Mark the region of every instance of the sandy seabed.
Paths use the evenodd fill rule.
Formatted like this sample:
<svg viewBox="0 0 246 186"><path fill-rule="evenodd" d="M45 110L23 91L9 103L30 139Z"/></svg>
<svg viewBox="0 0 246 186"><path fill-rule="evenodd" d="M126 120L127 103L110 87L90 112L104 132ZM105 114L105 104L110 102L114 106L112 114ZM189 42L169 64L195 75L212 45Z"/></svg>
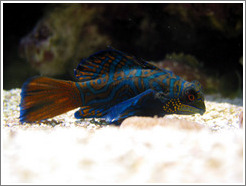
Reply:
<svg viewBox="0 0 246 186"><path fill-rule="evenodd" d="M52 118L43 123L31 124L19 122L20 89L13 89L9 91L3 91L3 112L1 136L2 140L2 149L1 154L2 160L1 183L7 184L29 183L34 184L149 184L154 183L165 184L200 183L241 184L245 183L244 172L244 145L245 133L239 117L243 110L243 99L228 100L217 95L206 96L206 103L207 111L203 116L197 115L190 116L170 115L163 118L132 117L125 120L120 127L99 125L94 124L87 120L78 120L73 117L74 111Z"/></svg>

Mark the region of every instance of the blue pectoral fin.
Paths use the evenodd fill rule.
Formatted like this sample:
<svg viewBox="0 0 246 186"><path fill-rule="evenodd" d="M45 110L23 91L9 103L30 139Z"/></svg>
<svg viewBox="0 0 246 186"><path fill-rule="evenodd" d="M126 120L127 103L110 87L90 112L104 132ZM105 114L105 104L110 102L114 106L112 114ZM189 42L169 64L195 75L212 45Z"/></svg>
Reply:
<svg viewBox="0 0 246 186"><path fill-rule="evenodd" d="M121 121L126 118L131 116L138 115L142 115L144 111L144 108L148 105L150 100L153 99L156 93L157 92L151 89L149 89L134 97L120 103L110 108L104 118L106 121L107 122L113 124L121 124Z"/></svg>

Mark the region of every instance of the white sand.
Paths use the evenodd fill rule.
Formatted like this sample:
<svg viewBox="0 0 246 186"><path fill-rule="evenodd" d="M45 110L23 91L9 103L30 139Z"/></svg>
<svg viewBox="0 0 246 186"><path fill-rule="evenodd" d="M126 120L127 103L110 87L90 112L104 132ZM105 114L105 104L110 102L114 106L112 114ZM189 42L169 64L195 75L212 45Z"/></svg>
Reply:
<svg viewBox="0 0 246 186"><path fill-rule="evenodd" d="M131 127L122 128L110 126L98 126L86 121L76 120L73 116L74 111L56 117L45 123L33 125L27 124L21 125L18 120L19 114L19 88L9 91L4 91L2 127L2 184L16 184L20 183L45 184L101 184L114 183L118 184L131 183L135 184L158 183L177 183L218 183L222 184L229 183L244 183L244 132L239 126L239 113L244 109L240 106L241 100L233 100L229 103L223 103L223 99L217 98L221 103L206 100L207 112L202 116L185 116L171 115L166 118L175 118L198 122L205 127L199 130L191 129L185 130L174 125L164 127L159 125L142 130ZM130 118L124 122L132 122Z"/></svg>

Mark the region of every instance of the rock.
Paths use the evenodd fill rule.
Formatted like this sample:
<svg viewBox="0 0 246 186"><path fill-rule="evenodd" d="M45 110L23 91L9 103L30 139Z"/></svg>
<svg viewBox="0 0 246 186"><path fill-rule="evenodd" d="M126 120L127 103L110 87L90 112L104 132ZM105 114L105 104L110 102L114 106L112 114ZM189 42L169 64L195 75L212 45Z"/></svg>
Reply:
<svg viewBox="0 0 246 186"><path fill-rule="evenodd" d="M175 183L182 184L191 183L196 185L201 183L244 184L244 131L238 128L238 113L243 112L242 99L231 100L218 97L208 98L213 101L206 101L207 111L203 116L197 115L168 115L163 118L133 117L124 120L121 127L110 125L98 127L87 120L78 120L74 117L74 113L77 109L37 124L19 123L19 117L20 89L13 89L9 91L3 90L2 142L2 164L3 172L1 179L1 184L41 184L76 184L80 183L95 184L132 184L139 183L146 184ZM207 127L211 129L216 125L217 130L206 130Z"/></svg>
<svg viewBox="0 0 246 186"><path fill-rule="evenodd" d="M138 117L134 116L136 117L131 117L124 120L121 125L120 128L129 128L131 127L137 129L149 129L157 126L164 127L172 127L177 129L190 130L200 130L205 127L196 122L184 120L185 119L176 119L162 118L144 117Z"/></svg>
<svg viewBox="0 0 246 186"><path fill-rule="evenodd" d="M169 4L165 9L165 11L172 15L178 16L182 22L185 22L189 24L194 27L199 27L203 25L204 29L209 28L219 31L228 38L234 37L242 32L240 30L242 27L242 17L239 17L243 10L239 4L235 4L235 6L231 6L227 4L221 4L199 3L195 4L193 3L189 4L188 2L184 4Z"/></svg>
<svg viewBox="0 0 246 186"><path fill-rule="evenodd" d="M106 46L108 40L106 36L99 34L97 26L93 22L100 11L100 9L95 7L90 7L83 4L61 4L60 6L56 5L52 11L48 11L45 15L37 24L31 32L21 40L20 47L20 55L28 61L34 69L43 75L56 76L65 74L66 71L71 71L73 74L73 69L79 62L82 57L86 57L90 54Z"/></svg>
<svg viewBox="0 0 246 186"><path fill-rule="evenodd" d="M243 111L241 111L239 117L239 124L240 128L243 128Z"/></svg>

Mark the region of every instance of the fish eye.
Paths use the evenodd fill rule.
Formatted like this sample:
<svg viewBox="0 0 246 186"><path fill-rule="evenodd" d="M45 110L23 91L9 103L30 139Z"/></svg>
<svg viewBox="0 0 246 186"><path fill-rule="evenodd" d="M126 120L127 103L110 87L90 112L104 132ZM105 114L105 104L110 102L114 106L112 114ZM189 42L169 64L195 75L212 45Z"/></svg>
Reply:
<svg viewBox="0 0 246 186"><path fill-rule="evenodd" d="M185 92L186 101L187 100L191 102L195 100L196 96L196 91L193 89L187 89Z"/></svg>
<svg viewBox="0 0 246 186"><path fill-rule="evenodd" d="M188 97L189 101L194 101L195 100L195 96L193 94L189 94Z"/></svg>

